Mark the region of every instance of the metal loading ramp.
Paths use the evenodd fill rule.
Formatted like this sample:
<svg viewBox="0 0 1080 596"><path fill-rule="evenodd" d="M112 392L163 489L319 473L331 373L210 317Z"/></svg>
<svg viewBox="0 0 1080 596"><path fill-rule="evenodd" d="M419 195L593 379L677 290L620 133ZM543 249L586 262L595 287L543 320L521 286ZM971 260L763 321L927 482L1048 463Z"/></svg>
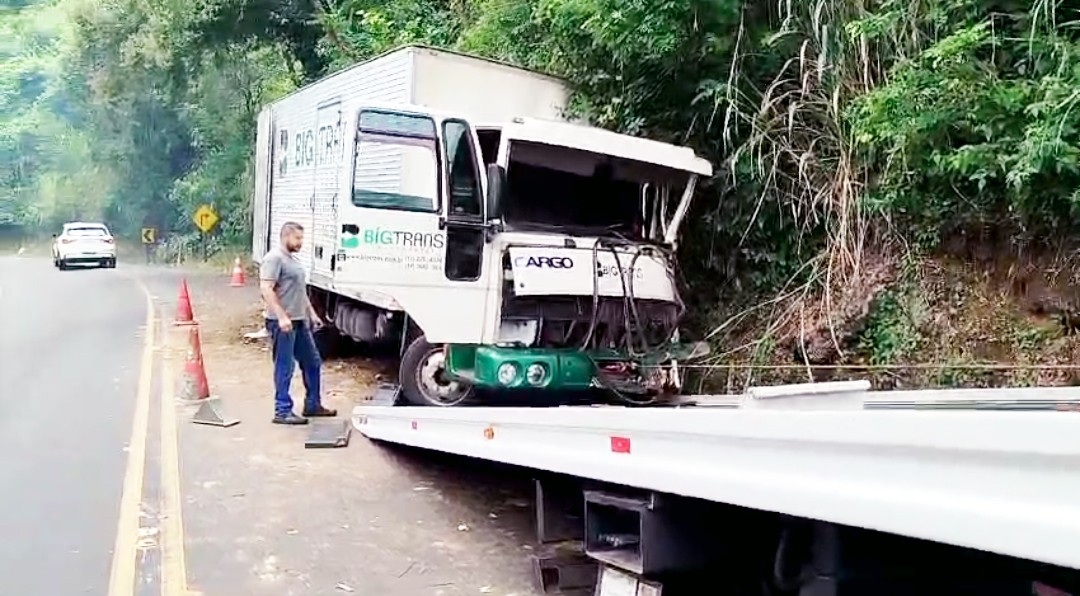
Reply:
<svg viewBox="0 0 1080 596"><path fill-rule="evenodd" d="M948 392L868 392L862 384L837 391L768 390L714 401L716 407L631 408L611 406L531 408L503 407L430 408L359 405L352 414L353 427L368 438L660 492L881 531L1080 569L1080 415L1046 408L1074 407L1080 400L1078 390L1004 390L1003 399L1013 405L1000 411L987 407L995 394L982 390L953 398ZM978 401L974 409L922 410L919 403ZM813 406L799 401L813 395ZM1016 402L1033 408L1017 411ZM889 406L873 410L875 401Z"/></svg>

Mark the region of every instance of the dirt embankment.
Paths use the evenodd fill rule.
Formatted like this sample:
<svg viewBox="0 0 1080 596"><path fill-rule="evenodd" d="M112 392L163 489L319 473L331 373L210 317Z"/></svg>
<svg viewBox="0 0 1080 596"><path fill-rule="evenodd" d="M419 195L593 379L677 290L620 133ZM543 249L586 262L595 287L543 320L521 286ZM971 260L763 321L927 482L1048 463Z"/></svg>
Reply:
<svg viewBox="0 0 1080 596"><path fill-rule="evenodd" d="M879 388L1041 386L1080 385L1080 249L1028 252L959 242L948 246L940 254L924 257L881 257L864 259L859 274L831 286L829 292L817 291L794 295L748 317L720 337L721 353L704 372L702 386L714 391L738 391L748 384L854 379L869 379Z"/></svg>

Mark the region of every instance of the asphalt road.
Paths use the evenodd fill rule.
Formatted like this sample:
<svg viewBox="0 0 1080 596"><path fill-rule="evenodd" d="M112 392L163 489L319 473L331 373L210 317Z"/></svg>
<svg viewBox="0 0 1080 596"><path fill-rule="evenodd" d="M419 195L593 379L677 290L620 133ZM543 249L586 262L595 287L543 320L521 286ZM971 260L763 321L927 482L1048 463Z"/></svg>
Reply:
<svg viewBox="0 0 1080 596"><path fill-rule="evenodd" d="M147 300L135 281L116 270L55 270L48 259L0 257L0 474L0 593L41 596L107 593L118 519L139 376Z"/></svg>

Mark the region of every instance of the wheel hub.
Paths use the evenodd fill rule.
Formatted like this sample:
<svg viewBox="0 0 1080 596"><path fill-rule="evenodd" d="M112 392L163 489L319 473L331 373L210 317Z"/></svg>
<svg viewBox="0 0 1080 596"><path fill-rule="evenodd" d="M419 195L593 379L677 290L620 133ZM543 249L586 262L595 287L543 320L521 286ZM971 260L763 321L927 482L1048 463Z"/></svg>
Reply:
<svg viewBox="0 0 1080 596"><path fill-rule="evenodd" d="M449 378L446 371L445 353L441 349L431 351L425 356L417 370L417 385L432 402L450 405L459 401L466 397L470 389L467 385Z"/></svg>

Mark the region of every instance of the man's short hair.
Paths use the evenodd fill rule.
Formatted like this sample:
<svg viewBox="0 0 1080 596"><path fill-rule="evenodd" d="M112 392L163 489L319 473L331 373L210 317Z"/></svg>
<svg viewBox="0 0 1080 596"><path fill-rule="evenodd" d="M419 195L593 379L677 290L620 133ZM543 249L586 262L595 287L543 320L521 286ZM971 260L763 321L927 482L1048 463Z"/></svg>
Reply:
<svg viewBox="0 0 1080 596"><path fill-rule="evenodd" d="M288 221L282 225L280 233L280 237L284 238L294 232L303 232L304 230L303 226L299 223L292 221Z"/></svg>

